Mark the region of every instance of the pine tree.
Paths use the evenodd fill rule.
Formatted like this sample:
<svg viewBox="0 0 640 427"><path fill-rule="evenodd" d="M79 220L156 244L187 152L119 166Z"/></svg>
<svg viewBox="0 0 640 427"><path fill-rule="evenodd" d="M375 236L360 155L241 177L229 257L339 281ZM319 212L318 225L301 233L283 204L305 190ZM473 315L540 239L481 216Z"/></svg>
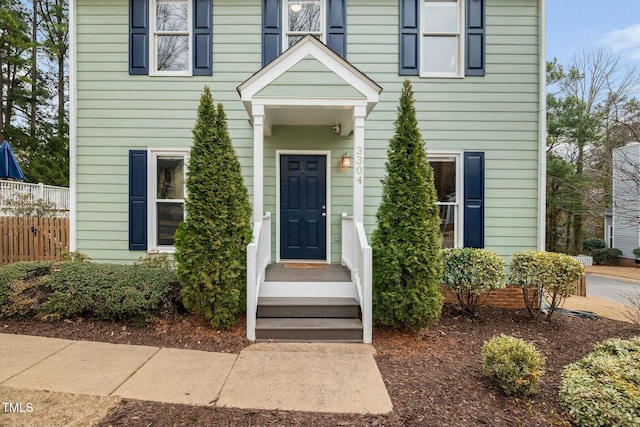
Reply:
<svg viewBox="0 0 640 427"><path fill-rule="evenodd" d="M372 236L373 262L373 316L378 324L399 329L419 330L439 320L443 298L440 288L442 272L442 238L439 226L440 220L433 171L427 161L426 149L418 127L411 84L405 79L402 90L394 134L387 152L386 177L383 181L382 200L377 213L377 227Z"/></svg>
<svg viewBox="0 0 640 427"><path fill-rule="evenodd" d="M193 132L193 144L188 166L186 209L186 219L177 230L175 239L177 271L182 287L181 293L185 307L192 311L200 313L216 328L225 329L233 324L244 307L246 284L246 248L251 238L251 209L247 190L244 184L240 165L227 130L226 116L221 103L216 108L209 88L205 86L198 110L198 116Z"/></svg>

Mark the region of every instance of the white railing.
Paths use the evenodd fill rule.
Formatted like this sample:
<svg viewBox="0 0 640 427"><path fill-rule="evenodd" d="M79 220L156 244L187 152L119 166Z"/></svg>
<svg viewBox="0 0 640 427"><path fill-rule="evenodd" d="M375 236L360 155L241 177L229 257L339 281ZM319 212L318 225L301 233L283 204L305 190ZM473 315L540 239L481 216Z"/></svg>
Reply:
<svg viewBox="0 0 640 427"><path fill-rule="evenodd" d="M353 280L354 260L354 248L355 244L353 218L345 213L342 213L342 232L341 236L342 248L342 257L341 255L342 265L344 265L352 271L352 278Z"/></svg>
<svg viewBox="0 0 640 427"><path fill-rule="evenodd" d="M583 264L583 266L592 266L593 264L593 259L591 256L583 255L579 255L575 256L572 256L573 259Z"/></svg>
<svg viewBox="0 0 640 427"><path fill-rule="evenodd" d="M355 283L362 315L363 333L363 343L371 343L372 337L372 250L368 243L365 230L362 223L354 223L353 218L343 213L342 218L342 263L351 270L352 279Z"/></svg>
<svg viewBox="0 0 640 427"><path fill-rule="evenodd" d="M257 311L257 305L260 288L265 279L265 270L271 260L271 213L267 212L260 221L254 222L253 234L251 243L247 246L247 310L246 314L247 332L247 338L251 341L256 341L255 331Z"/></svg>
<svg viewBox="0 0 640 427"><path fill-rule="evenodd" d="M0 214L6 209L6 201L18 198L25 198L19 202L27 202L32 203L41 200L49 204L58 212L59 216L66 216L69 210L70 200L69 188L37 184L26 183L14 181L0 180Z"/></svg>

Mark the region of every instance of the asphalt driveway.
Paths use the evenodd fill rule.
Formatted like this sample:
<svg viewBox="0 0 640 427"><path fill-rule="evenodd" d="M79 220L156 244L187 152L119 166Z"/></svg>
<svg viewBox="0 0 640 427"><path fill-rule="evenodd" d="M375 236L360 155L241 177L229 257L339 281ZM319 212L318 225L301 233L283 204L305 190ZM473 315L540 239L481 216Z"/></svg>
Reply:
<svg viewBox="0 0 640 427"><path fill-rule="evenodd" d="M595 274L587 274L587 295L605 299L623 304L628 305L628 301L624 296L633 296L640 293L640 281L633 280L610 276L606 276Z"/></svg>

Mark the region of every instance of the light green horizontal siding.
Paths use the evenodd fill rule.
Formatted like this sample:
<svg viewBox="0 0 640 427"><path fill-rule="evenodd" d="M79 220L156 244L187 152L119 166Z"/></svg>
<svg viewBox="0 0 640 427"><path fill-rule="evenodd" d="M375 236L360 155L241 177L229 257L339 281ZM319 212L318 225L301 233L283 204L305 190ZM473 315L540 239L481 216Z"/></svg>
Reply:
<svg viewBox="0 0 640 427"><path fill-rule="evenodd" d="M136 260L142 253L127 251L128 209L128 150L152 147L189 147L199 98L205 84L210 86L217 102L223 102L228 116L229 129L242 164L246 184L252 194L253 132L235 87L256 73L261 65L261 0L214 0L213 76L189 77L128 76L128 0L78 0L77 10L78 90L78 248L98 260L117 262ZM537 229L538 52L538 9L536 0L487 0L486 21L487 76L459 79L425 79L412 76L418 119L428 150L471 150L486 152L486 246L507 257L515 251L536 247ZM392 137L398 99L404 77L398 75L398 0L347 0L347 59L383 88L379 103L366 121L365 198L365 228L370 233L374 228L388 141ZM330 149L332 153L332 261L339 260L339 216L342 211L351 212L351 173L340 170L337 163L344 152L352 153L352 139L336 137L329 130L275 126L271 137L265 139L265 207L275 212L275 149L306 148ZM269 96L287 93L281 91L302 77L291 74L269 89ZM333 77L323 71L327 86L335 87Z"/></svg>

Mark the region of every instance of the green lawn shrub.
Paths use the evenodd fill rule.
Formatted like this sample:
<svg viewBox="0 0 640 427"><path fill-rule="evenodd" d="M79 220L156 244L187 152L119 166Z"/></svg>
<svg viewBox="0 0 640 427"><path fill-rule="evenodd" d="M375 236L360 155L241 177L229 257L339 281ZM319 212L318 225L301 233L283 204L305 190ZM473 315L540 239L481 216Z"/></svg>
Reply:
<svg viewBox="0 0 640 427"><path fill-rule="evenodd" d="M582 241L582 250L585 254L589 255L595 250L604 249L606 248L606 244L604 240L597 238L587 238Z"/></svg>
<svg viewBox="0 0 640 427"><path fill-rule="evenodd" d="M50 276L49 281L52 291L51 297L43 306L44 311L52 318L66 318L78 316L85 316L105 320L146 319L162 308L170 308L176 303L174 299L179 286L176 274L173 270L133 265L99 264L83 262L60 263L59 269Z"/></svg>
<svg viewBox="0 0 640 427"><path fill-rule="evenodd" d="M541 378L544 373L544 368L545 359L536 349L533 345L521 339L502 334L494 337L483 345L482 352L483 359L482 372L499 386L507 396L527 396L535 393Z"/></svg>
<svg viewBox="0 0 640 427"><path fill-rule="evenodd" d="M443 264L444 268L442 280L456 296L462 311L467 314L472 315L476 314L482 292L505 288L504 259L495 253L485 249L467 248L452 248L443 250Z"/></svg>
<svg viewBox="0 0 640 427"><path fill-rule="evenodd" d="M427 160L425 143L421 135L417 120L411 83L406 79L403 84L395 127L394 135L390 141L385 165L386 175L383 180L382 198L376 214L377 227L373 232L371 242L373 260L372 273L372 287L373 317L376 324L397 329L420 330L438 321L442 310L443 296L440 288L442 275L442 234L440 228L440 217L436 191L434 185L434 173Z"/></svg>
<svg viewBox="0 0 640 427"><path fill-rule="evenodd" d="M616 264L616 258L622 256L622 251L616 248L606 248L604 249L598 249L594 250L591 254L593 261L595 265L605 265L612 266Z"/></svg>
<svg viewBox="0 0 640 427"><path fill-rule="evenodd" d="M585 272L582 264L566 254L538 251L524 251L513 254L509 267L510 271L509 279L510 283L517 284L522 288L525 305L532 316L536 318L542 313L538 307L542 300L547 304L546 313L546 319L550 320L556 309L562 305L567 297L575 293L577 282Z"/></svg>
<svg viewBox="0 0 640 427"><path fill-rule="evenodd" d="M45 278L50 272L53 262L20 262L7 265L0 267L0 317L30 317L36 315L39 311L41 306L49 296L50 290L46 284Z"/></svg>
<svg viewBox="0 0 640 427"><path fill-rule="evenodd" d="M572 415L576 424L580 427L618 426L623 427L640 426L640 337L635 337L628 340L610 339L597 344L591 354L575 363L566 366L562 374L563 381L560 392L561 405Z"/></svg>

